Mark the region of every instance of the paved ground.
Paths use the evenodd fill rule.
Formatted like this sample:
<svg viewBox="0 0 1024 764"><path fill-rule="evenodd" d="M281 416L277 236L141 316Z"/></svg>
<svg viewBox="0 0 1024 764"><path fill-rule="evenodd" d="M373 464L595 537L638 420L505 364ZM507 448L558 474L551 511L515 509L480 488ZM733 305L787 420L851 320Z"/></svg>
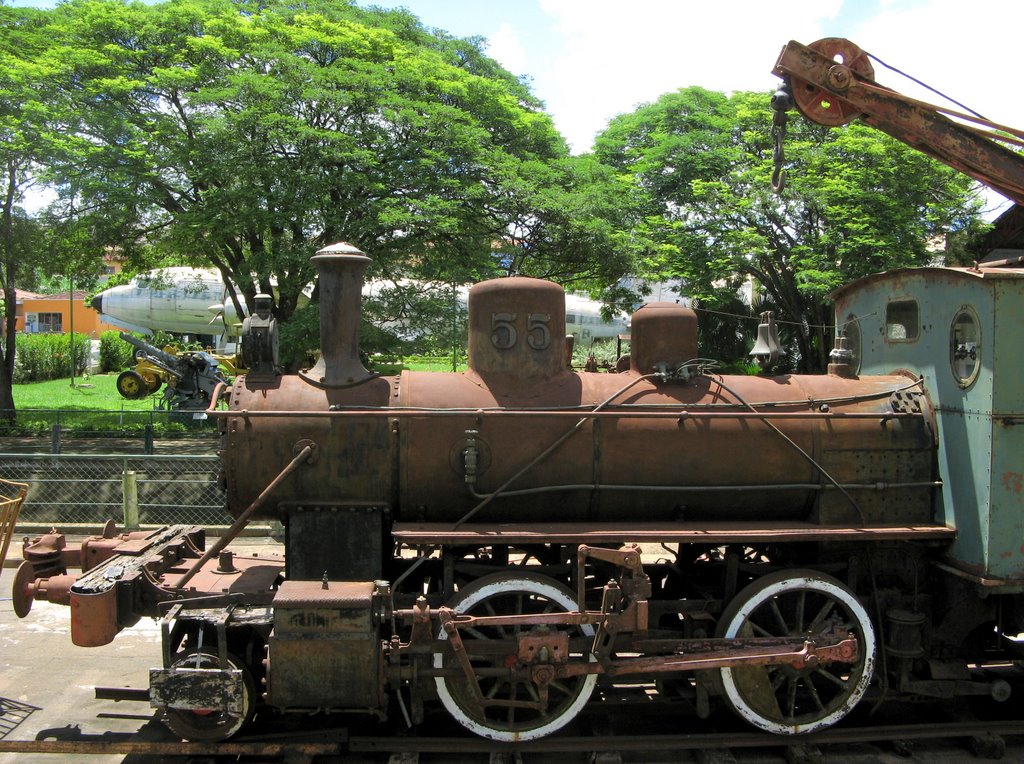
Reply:
<svg viewBox="0 0 1024 764"><path fill-rule="evenodd" d="M137 733L151 721L153 711L144 703L119 703L95 700L93 688L97 686L147 687L148 669L160 665L160 637L158 623L147 620L124 632L112 644L99 648L79 648L70 643L69 608L48 603L36 603L29 617L19 622L7 602L0 605L0 698L24 705L0 716L9 740L73 740L82 736L102 735L119 737L126 733ZM0 762L56 762L55 756L19 754L0 754ZM79 757L93 762L122 762L124 756Z"/></svg>
<svg viewBox="0 0 1024 764"><path fill-rule="evenodd" d="M20 537L10 549L6 566L0 574L0 740L72 740L99 735L106 739L171 740L164 727L153 719L153 711L146 703L103 701L94 699L95 686L147 688L149 668L161 665L159 623L148 618L120 633L112 644L97 648L74 647L70 639L70 608L37 601L26 619L17 619L10 605L10 588L14 574L12 566L21 562ZM126 762L122 755L69 757L0 753L0 762L44 762L51 764L59 760L80 760L84 762ZM283 555L283 545L268 537L239 539L232 547L238 554Z"/></svg>

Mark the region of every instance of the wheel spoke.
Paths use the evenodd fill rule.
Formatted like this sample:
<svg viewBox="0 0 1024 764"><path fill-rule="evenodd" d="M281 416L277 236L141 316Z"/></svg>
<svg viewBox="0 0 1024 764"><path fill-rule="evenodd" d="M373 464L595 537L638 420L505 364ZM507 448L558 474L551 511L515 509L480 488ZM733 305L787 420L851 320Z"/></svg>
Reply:
<svg viewBox="0 0 1024 764"><path fill-rule="evenodd" d="M817 675L821 676L841 689L846 690L848 686L848 682L840 677L836 676L824 668L818 667L815 672Z"/></svg>
<svg viewBox="0 0 1024 764"><path fill-rule="evenodd" d="M496 617L498 616L498 614L490 600L488 600L483 603L488 615ZM493 627L497 632L500 638L507 639L508 637L504 627L500 625Z"/></svg>
<svg viewBox="0 0 1024 764"><path fill-rule="evenodd" d="M799 634L803 632L804 613L806 600L806 591L801 590L798 595L796 615L793 634Z"/></svg>
<svg viewBox="0 0 1024 764"><path fill-rule="evenodd" d="M804 682L804 684L817 707L819 711L824 711L825 707L813 682L811 677L807 677Z"/></svg>
<svg viewBox="0 0 1024 764"><path fill-rule="evenodd" d="M779 625L780 631L777 636L787 636L790 632L789 628L779 608L777 598L772 598L768 603L771 612Z"/></svg>
<svg viewBox="0 0 1024 764"><path fill-rule="evenodd" d="M798 679L792 678L789 682L787 689L787 696L788 718L793 719L796 715L796 703Z"/></svg>
<svg viewBox="0 0 1024 764"><path fill-rule="evenodd" d="M576 687L569 687L560 680L554 679L549 684L549 689L554 689L566 696L572 696L576 691Z"/></svg>
<svg viewBox="0 0 1024 764"><path fill-rule="evenodd" d="M509 700L515 702L518 698L518 682L513 682L509 684L511 687ZM515 706L509 706L507 710L507 722L511 725L515 720Z"/></svg>
<svg viewBox="0 0 1024 764"><path fill-rule="evenodd" d="M835 601L829 598L823 605L809 626L808 630L812 633L817 633L835 606Z"/></svg>

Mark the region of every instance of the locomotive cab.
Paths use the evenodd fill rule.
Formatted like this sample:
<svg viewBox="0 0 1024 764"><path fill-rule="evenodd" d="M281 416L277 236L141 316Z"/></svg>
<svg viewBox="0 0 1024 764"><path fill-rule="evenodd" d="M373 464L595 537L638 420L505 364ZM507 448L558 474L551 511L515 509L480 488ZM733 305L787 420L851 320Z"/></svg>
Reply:
<svg viewBox="0 0 1024 764"><path fill-rule="evenodd" d="M968 575L988 580L987 585L1024 577L1022 472L1017 457L1024 442L1024 391L1017 348L1024 309L1024 270L1013 268L945 268L933 267L893 271L864 278L835 292L837 325L844 326L860 375L888 374L900 368L922 379L936 409L939 472L944 478L941 491L935 492L935 519L956 529L957 539L949 550L948 563Z"/></svg>

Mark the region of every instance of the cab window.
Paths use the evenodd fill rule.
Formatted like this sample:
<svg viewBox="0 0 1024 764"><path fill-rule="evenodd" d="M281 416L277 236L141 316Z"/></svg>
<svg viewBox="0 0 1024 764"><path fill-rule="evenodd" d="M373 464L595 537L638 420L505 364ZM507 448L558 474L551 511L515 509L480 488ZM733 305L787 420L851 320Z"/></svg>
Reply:
<svg viewBox="0 0 1024 764"><path fill-rule="evenodd" d="M969 306L964 305L956 314L951 325L950 336L950 360L952 373L958 385L968 387L977 378L980 368L981 339L980 334L980 325L976 312Z"/></svg>
<svg viewBox="0 0 1024 764"><path fill-rule="evenodd" d="M899 300L888 303L886 310L886 339L891 342L907 342L916 341L919 333L919 316L918 305L915 300Z"/></svg>

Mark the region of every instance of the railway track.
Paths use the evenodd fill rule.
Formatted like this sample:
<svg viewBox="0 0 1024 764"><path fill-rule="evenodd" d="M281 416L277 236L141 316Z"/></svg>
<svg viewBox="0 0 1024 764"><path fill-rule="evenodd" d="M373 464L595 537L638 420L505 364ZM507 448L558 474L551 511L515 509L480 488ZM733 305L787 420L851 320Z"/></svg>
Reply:
<svg viewBox="0 0 1024 764"><path fill-rule="evenodd" d="M350 734L349 728L245 737L217 744L135 740L99 734L72 740L0 740L0 753L70 756L110 755L183 761L215 760L387 762L409 764L420 760L434 762L559 762L584 761L605 764L628 761L680 761L688 759L722 762L753 759L741 752L764 753L756 761L819 762L858 760L849 754L850 745L891 743L888 749L908 761L958 761L973 758L1024 761L1024 750L1015 739L1007 746L1006 739L1024 735L1024 719L992 721L951 721L838 727L795 739L758 732L725 732L662 734L563 735L517 744L507 744L463 736L393 736ZM967 740L967 745L922 751L925 758L915 759L912 752L918 744ZM864 761L881 761L876 756Z"/></svg>

